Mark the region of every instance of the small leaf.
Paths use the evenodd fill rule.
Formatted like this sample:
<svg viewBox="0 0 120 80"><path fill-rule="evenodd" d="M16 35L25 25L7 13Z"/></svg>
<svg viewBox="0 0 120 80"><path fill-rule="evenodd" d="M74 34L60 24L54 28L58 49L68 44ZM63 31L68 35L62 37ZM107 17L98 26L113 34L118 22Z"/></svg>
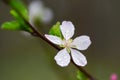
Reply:
<svg viewBox="0 0 120 80"><path fill-rule="evenodd" d="M85 74L84 75L81 71L77 71L77 80L88 80L88 79Z"/></svg>
<svg viewBox="0 0 120 80"><path fill-rule="evenodd" d="M11 15L22 25L25 25L25 23L22 17L20 16L19 15L16 11L12 9L13 10L10 10Z"/></svg>
<svg viewBox="0 0 120 80"><path fill-rule="evenodd" d="M12 21L10 22L6 22L2 24L1 28L7 30L21 30L22 29L20 25L17 21Z"/></svg>
<svg viewBox="0 0 120 80"><path fill-rule="evenodd" d="M58 22L54 25L52 25L54 26L50 29L49 34L57 36L62 38L62 35L60 29L60 22Z"/></svg>
<svg viewBox="0 0 120 80"><path fill-rule="evenodd" d="M23 23L23 20L16 11L12 9L11 11L10 9L10 14L17 20L21 23Z"/></svg>
<svg viewBox="0 0 120 80"><path fill-rule="evenodd" d="M28 10L27 9L21 0L10 0L9 2L12 8L20 12L21 15L27 20L28 20Z"/></svg>
<svg viewBox="0 0 120 80"><path fill-rule="evenodd" d="M21 26L22 30L28 31L29 32L33 32L33 30L27 25L23 19L23 18L20 17L18 13L14 10L11 10L10 12L13 17L18 21Z"/></svg>
<svg viewBox="0 0 120 80"><path fill-rule="evenodd" d="M33 30L26 24L25 19L28 21L28 13L27 9L23 3L22 4L22 0L6 0L7 2L8 3L9 3L12 8L12 10L10 12L13 17L14 17L20 26L19 27L20 29L28 32L33 32ZM9 23L9 24L12 22L7 22L7 23L4 24L8 24ZM10 24L7 28L9 29L9 26L11 26ZM3 24L3 26L4 26L4 25Z"/></svg>

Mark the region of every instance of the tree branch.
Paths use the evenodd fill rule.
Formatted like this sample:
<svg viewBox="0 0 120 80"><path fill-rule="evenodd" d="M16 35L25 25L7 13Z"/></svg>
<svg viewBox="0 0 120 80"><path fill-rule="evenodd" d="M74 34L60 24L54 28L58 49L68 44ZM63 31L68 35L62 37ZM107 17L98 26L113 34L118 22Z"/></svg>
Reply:
<svg viewBox="0 0 120 80"><path fill-rule="evenodd" d="M36 36L41 38L41 39L45 41L50 45L59 51L60 49L61 51L61 48L55 45L51 42L43 35L32 26L28 21L24 19L24 20L29 27L35 32L33 33L37 35ZM73 62L73 59L72 62L76 67L77 68L82 72L91 80L97 80L85 70L81 67L77 65Z"/></svg>
<svg viewBox="0 0 120 80"><path fill-rule="evenodd" d="M14 8L15 11L22 17L25 22L33 31L31 34L34 36L38 37L45 41L50 45L59 51L60 49L61 51L61 48L55 45L51 42L42 34L33 26L25 19L19 11ZM76 65L72 60L73 65L75 65L75 67L85 74L89 79L90 80L97 80L85 70L81 67ZM9 5L7 2L7 0L3 0L3 1Z"/></svg>

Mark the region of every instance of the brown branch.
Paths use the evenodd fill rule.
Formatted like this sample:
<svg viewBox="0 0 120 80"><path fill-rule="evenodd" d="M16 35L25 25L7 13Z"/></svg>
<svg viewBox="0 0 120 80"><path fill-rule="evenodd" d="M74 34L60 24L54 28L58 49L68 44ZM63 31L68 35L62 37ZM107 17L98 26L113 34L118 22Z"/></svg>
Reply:
<svg viewBox="0 0 120 80"><path fill-rule="evenodd" d="M62 49L52 43L41 34L34 28L27 22L27 24L35 31L33 32L37 34L37 37L39 37L45 41L53 47L57 49L58 51ZM77 65L72 61L74 60L71 60L74 65L82 72L91 80L97 80L86 71L81 67Z"/></svg>
<svg viewBox="0 0 120 80"><path fill-rule="evenodd" d="M52 43L43 35L32 26L29 22L24 19L27 25L33 30L37 37L39 37L43 40L45 41L50 45L59 51L60 49L61 51L61 48L57 46ZM97 80L85 70L81 67L77 65L73 62L73 59L72 62L76 67L77 68L82 72L91 80Z"/></svg>
<svg viewBox="0 0 120 80"><path fill-rule="evenodd" d="M14 8L14 11L15 9L17 13L22 17L25 22L33 31L32 33L30 32L32 35L40 38L45 41L50 45L59 51L60 49L61 51L61 48L55 45L51 42L42 34L33 26L25 19L19 11ZM72 62L76 67L77 68L86 75L89 79L90 80L96 80L93 76L89 74L86 70L81 67L77 65L72 61ZM2 1L7 1L8 0L4 0ZM6 3L7 2L5 2L5 3Z"/></svg>
<svg viewBox="0 0 120 80"><path fill-rule="evenodd" d="M86 76L90 79L88 80L98 80L95 78L84 69L81 67L77 65L72 61L74 60L71 60L74 65L82 72L86 75L84 76Z"/></svg>
<svg viewBox="0 0 120 80"><path fill-rule="evenodd" d="M55 45L50 41L46 38L45 37L45 36L38 31L37 30L37 29L32 26L28 21L24 19L25 23L34 31L31 33L33 36L36 36L40 38L45 41L56 49L58 50L62 50L57 46Z"/></svg>

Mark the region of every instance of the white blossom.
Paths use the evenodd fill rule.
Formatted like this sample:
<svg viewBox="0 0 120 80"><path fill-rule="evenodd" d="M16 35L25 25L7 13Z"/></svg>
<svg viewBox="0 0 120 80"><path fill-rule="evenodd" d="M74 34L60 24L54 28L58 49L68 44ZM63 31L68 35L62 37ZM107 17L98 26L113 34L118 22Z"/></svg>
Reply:
<svg viewBox="0 0 120 80"><path fill-rule="evenodd" d="M63 49L59 51L55 57L54 58L57 64L62 67L68 66L68 65L70 62L70 60L72 58L74 63L79 66L85 66L87 63L86 57L80 52L77 50L85 50L90 46L91 42L90 38L89 37L89 36L84 35L76 37L76 38L72 40L73 39L71 39L74 34L75 29L73 24L71 23L73 22L67 21L63 21L61 25L60 24L60 29L62 34L64 38L65 39L62 39L59 37L53 35L45 34L45 37L53 43L62 47L63 47ZM69 57L71 56L71 58Z"/></svg>
<svg viewBox="0 0 120 80"><path fill-rule="evenodd" d="M50 8L46 8L42 2L43 1L38 1L34 0L36 1L32 1L29 6L29 19L31 24L33 24L34 20L37 19L41 22L42 20L43 23L47 23L51 21L53 17L53 13L51 9Z"/></svg>

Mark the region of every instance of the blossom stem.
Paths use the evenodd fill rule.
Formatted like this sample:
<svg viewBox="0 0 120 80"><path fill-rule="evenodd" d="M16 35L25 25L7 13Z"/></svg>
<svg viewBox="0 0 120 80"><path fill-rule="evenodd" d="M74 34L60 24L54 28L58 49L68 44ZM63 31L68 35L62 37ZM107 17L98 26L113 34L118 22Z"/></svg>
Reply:
<svg viewBox="0 0 120 80"><path fill-rule="evenodd" d="M61 48L55 45L51 42L42 34L33 27L29 22L24 19L26 23L27 25L28 23L28 25L33 31L32 35L35 36L39 37L43 40L45 41L53 47L59 51L60 49L61 51ZM85 70L81 67L76 65L73 61L71 62L82 72L90 79L88 80L97 80Z"/></svg>
<svg viewBox="0 0 120 80"><path fill-rule="evenodd" d="M59 51L60 49L61 51L61 48L57 46L52 43L45 37L33 27L27 22L26 22L31 28L33 30L37 37L39 37L45 41L52 46ZM73 61L71 62L82 72L91 80L97 80L92 76L85 70L81 67L76 65Z"/></svg>
<svg viewBox="0 0 120 80"><path fill-rule="evenodd" d="M34 31L31 33L33 36L41 37L40 38L45 41L56 49L58 50L62 50L57 46L55 45L46 38L45 37L42 33L41 33L35 28L26 20L24 19L26 24Z"/></svg>
<svg viewBox="0 0 120 80"><path fill-rule="evenodd" d="M32 35L40 38L45 41L50 45L59 51L60 49L61 51L61 48L55 45L51 42L41 33L33 26L26 20L18 10L14 8L15 11L22 17L24 21L33 31L34 32L30 32ZM89 79L90 80L97 80L85 70L81 67L76 65L73 61L72 62L76 67L77 68L86 75ZM9 1L6 0L2 0L6 3Z"/></svg>
<svg viewBox="0 0 120 80"><path fill-rule="evenodd" d="M76 65L73 61L74 60L71 60L74 65L82 72L86 75L84 76L86 76L90 79L88 80L98 80L96 79L84 69L81 67Z"/></svg>

